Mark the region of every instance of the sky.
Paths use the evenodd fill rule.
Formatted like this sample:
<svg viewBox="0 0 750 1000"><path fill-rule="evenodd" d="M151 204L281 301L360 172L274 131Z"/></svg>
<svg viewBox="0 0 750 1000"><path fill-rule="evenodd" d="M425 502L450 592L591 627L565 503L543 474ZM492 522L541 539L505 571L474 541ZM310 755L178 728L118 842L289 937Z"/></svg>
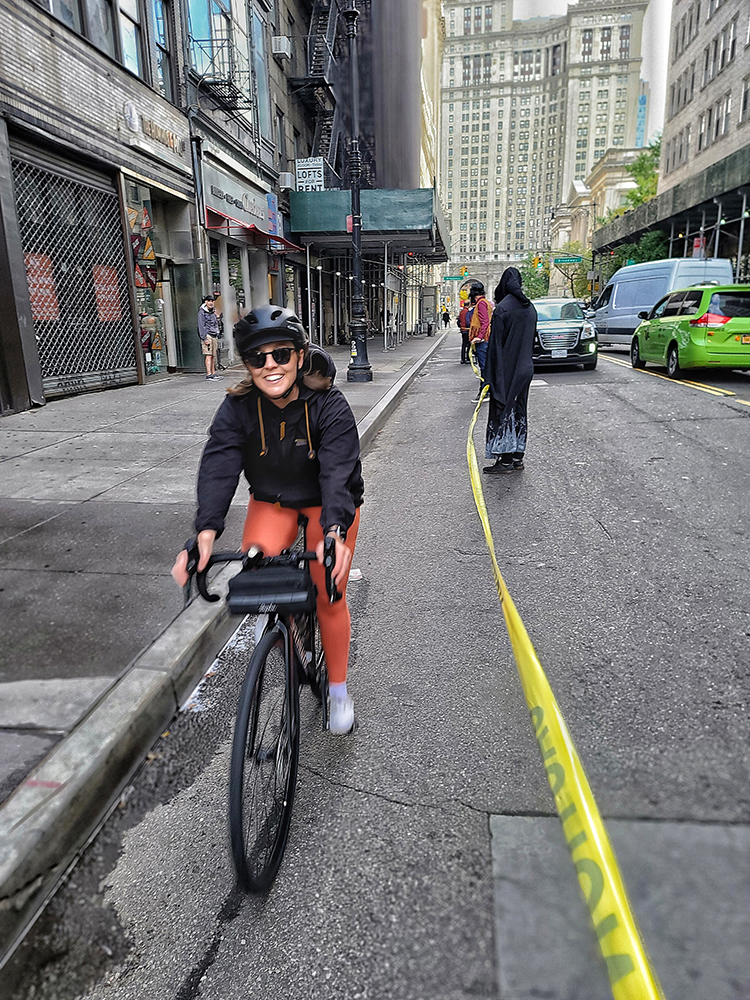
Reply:
<svg viewBox="0 0 750 1000"><path fill-rule="evenodd" d="M651 84L651 100L648 124L649 139L663 127L670 25L672 0L651 0L644 21L643 35L644 43L642 77ZM538 16L550 16L564 13L568 5L566 0L514 0L514 19L522 19Z"/></svg>

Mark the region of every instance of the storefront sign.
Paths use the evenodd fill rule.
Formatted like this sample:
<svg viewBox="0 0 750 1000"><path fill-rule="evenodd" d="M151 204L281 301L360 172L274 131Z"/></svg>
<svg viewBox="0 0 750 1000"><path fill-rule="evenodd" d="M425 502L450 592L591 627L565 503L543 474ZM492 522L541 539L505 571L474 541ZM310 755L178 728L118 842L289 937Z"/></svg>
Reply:
<svg viewBox="0 0 750 1000"><path fill-rule="evenodd" d="M254 225L267 232L268 212L266 193L252 189L241 179L205 161L203 165L203 177L204 199L206 208L246 227Z"/></svg>
<svg viewBox="0 0 750 1000"><path fill-rule="evenodd" d="M92 272L97 308L97 314L100 322L115 322L121 319L121 308L119 295L118 276L116 268L105 265L92 265Z"/></svg>
<svg viewBox="0 0 750 1000"><path fill-rule="evenodd" d="M128 100L123 107L123 117L127 128L135 134L142 134L167 148L180 157L185 153L187 146L186 139L171 130L160 125L156 122L140 113L134 102Z"/></svg>
<svg viewBox="0 0 750 1000"><path fill-rule="evenodd" d="M59 317L59 307L56 292L52 261L50 257L44 254L26 253L24 255L33 321L57 321Z"/></svg>
<svg viewBox="0 0 750 1000"><path fill-rule="evenodd" d="M324 170L324 157L313 157L309 158L298 159L295 161L296 173L296 187L297 191L319 191L325 189Z"/></svg>

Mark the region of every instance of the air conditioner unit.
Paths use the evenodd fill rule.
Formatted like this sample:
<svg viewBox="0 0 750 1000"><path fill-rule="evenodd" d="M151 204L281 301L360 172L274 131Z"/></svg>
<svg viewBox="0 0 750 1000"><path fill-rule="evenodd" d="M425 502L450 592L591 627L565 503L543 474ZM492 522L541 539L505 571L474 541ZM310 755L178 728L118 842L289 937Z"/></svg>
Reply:
<svg viewBox="0 0 750 1000"><path fill-rule="evenodd" d="M279 175L279 185L280 189L287 189L296 190L296 183L295 174L291 172L281 172Z"/></svg>
<svg viewBox="0 0 750 1000"><path fill-rule="evenodd" d="M288 36L272 36L272 54L275 56L291 59L292 52L291 47L291 38Z"/></svg>

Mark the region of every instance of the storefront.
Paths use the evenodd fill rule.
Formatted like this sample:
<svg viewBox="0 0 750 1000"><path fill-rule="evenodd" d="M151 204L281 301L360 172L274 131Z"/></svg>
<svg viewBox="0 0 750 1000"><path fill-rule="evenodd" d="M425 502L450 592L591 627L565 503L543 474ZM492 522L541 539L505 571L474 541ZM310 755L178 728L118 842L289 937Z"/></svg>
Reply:
<svg viewBox="0 0 750 1000"><path fill-rule="evenodd" d="M133 102L128 102L122 112L131 147L148 156L151 162L146 171L122 170L121 182L129 260L129 268L136 327L136 348L142 380L147 381L175 370L182 365L179 330L194 328L194 290L200 271L200 261L193 245L193 228L195 219L188 125L185 119L172 122L170 129L159 125Z"/></svg>
<svg viewBox="0 0 750 1000"><path fill-rule="evenodd" d="M15 205L44 395L49 398L138 380L138 374L119 197L115 178L14 137L10 140L10 157Z"/></svg>
<svg viewBox="0 0 750 1000"><path fill-rule="evenodd" d="M111 124L118 141L102 136L102 150L79 155L54 137L29 132L13 121L0 134L0 156L9 166L9 180L2 193L2 213L7 232L17 233L17 243L5 240L0 251L18 284L12 290L16 314L7 321L23 344L23 356L16 351L10 378L16 383L15 400L7 389L1 391L3 408L16 408L68 395L149 380L177 367L177 329L180 311L173 289L176 268L188 267L188 285L195 285L195 257L192 232L195 215L187 120L174 109L169 108L169 128L155 124L148 103L123 102L117 123ZM4 353L13 346L13 332L0 334ZM23 383L28 387L28 402L24 400Z"/></svg>
<svg viewBox="0 0 750 1000"><path fill-rule="evenodd" d="M208 265L204 279L204 293L213 292L216 296L216 306L223 328L221 361L232 361L234 357L231 331L238 318L251 309L253 305L270 302L284 304L288 297L284 254L301 250L281 235L282 222L278 212L276 194L263 190L249 179L229 170L218 161L220 154L210 146L202 158L202 188ZM201 365L200 348L198 342L183 345L184 365L198 369ZM292 294L297 298L300 294L295 290Z"/></svg>

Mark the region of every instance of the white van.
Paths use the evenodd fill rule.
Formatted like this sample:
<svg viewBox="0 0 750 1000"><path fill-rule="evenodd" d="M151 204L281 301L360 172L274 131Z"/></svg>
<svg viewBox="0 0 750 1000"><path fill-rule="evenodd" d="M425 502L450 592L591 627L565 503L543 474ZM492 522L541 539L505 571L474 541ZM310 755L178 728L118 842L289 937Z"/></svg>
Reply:
<svg viewBox="0 0 750 1000"><path fill-rule="evenodd" d="M672 258L663 260L625 266L616 271L593 306L593 319L600 343L630 345L634 331L640 322L638 313L652 308L662 296L674 290L702 283L725 285L734 283L730 260L715 258L702 259L684 258Z"/></svg>

